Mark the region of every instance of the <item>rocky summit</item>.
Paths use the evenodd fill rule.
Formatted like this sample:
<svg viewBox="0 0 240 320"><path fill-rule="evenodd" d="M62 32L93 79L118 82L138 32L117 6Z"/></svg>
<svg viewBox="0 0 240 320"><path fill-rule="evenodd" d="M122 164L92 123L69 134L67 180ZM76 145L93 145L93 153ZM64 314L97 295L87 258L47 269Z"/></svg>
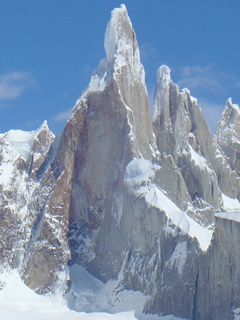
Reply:
<svg viewBox="0 0 240 320"><path fill-rule="evenodd" d="M146 314L169 315L186 319L228 320L233 318L240 306L240 249L240 181L239 177L240 163L240 108L229 99L215 132L212 137L197 101L186 88L182 90L172 81L169 68L164 65L157 70L157 80L151 118L148 94L145 82L145 72L140 60L140 54L136 36L129 18L126 6L113 10L106 30L104 44L106 55L92 75L89 85L77 102L58 143L45 122L38 130L31 132L12 130L0 136L0 270L17 269L24 283L39 294L52 293L59 289L71 308L81 312L79 300L81 290L72 271L74 266L82 266L95 277L103 282L114 280L115 285L109 297L115 304L123 290L140 291L145 297L142 309Z"/></svg>

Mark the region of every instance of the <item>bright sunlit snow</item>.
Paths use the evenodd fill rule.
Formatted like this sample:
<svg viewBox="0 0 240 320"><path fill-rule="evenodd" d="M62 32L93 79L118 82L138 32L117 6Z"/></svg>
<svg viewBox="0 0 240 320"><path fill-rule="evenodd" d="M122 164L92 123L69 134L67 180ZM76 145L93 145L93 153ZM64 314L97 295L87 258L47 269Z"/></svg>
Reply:
<svg viewBox="0 0 240 320"><path fill-rule="evenodd" d="M0 319L17 320L94 320L122 320L124 319L135 320L134 311L120 313L112 315L105 313L91 313L87 314L82 312L80 313L70 310L69 309L61 298L55 296L49 297L37 295L33 291L23 284L16 271L9 273L4 273L0 275L0 284L5 286L0 292Z"/></svg>
<svg viewBox="0 0 240 320"><path fill-rule="evenodd" d="M197 239L202 250L205 251L207 250L210 244L212 235L212 231L205 229L201 226L184 212L179 209L168 197L163 194L164 193L153 184L150 188L145 190L145 197L148 203L164 211L171 221L183 231L184 233L189 234L190 237ZM143 187L139 189L141 189L143 194Z"/></svg>
<svg viewBox="0 0 240 320"><path fill-rule="evenodd" d="M219 217L225 219L233 220L239 222L240 222L240 204L238 200L239 199L233 199L228 197L224 194L222 194L223 204L224 207L226 211L224 212L220 212L214 215L217 217Z"/></svg>
<svg viewBox="0 0 240 320"><path fill-rule="evenodd" d="M44 121L41 127L34 131L29 132L20 130L11 130L5 134L6 136L7 141L13 146L14 146L17 151L26 159L24 160L28 160L33 146L34 140L37 135L42 128L47 125L47 121Z"/></svg>
<svg viewBox="0 0 240 320"><path fill-rule="evenodd" d="M171 315L160 317L142 314L141 309L146 298L141 293L125 290L115 297L113 291L117 281L111 281L104 285L103 283L92 276L81 266L74 266L70 268L71 278L74 283L74 288L78 292L73 297L71 291L68 295L68 304L72 298L74 300L78 299L78 308L83 311L87 312L78 312L71 310L67 307L67 302L59 293L51 296L40 296L35 293L22 282L16 270L8 272L6 271L0 274L0 319L7 320L99 320L174 320L181 319ZM126 311L120 312L125 309ZM108 309L109 313L106 312Z"/></svg>
<svg viewBox="0 0 240 320"><path fill-rule="evenodd" d="M12 162L6 162L8 163L4 163L4 165L1 165L0 168L0 184L3 185L8 185L11 178L13 169L14 169L13 164Z"/></svg>
<svg viewBox="0 0 240 320"><path fill-rule="evenodd" d="M240 201L239 203L238 199L233 199L228 197L224 194L222 194L223 204L226 211L235 210L240 210Z"/></svg>
<svg viewBox="0 0 240 320"><path fill-rule="evenodd" d="M155 171L160 167L155 164L152 164L149 160L141 159L133 159L128 165L126 169L125 178L125 182L132 191L133 192L145 197L146 201L151 205L158 208L166 213L167 217L177 226L185 233L189 234L190 237L197 239L202 250L205 251L207 250L210 244L212 236L212 231L205 229L201 226L184 212L179 209L151 180L153 178Z"/></svg>
<svg viewBox="0 0 240 320"><path fill-rule="evenodd" d="M189 145L191 157L191 160L203 170L206 169L208 169L208 167L206 159L200 155L193 149L191 145Z"/></svg>

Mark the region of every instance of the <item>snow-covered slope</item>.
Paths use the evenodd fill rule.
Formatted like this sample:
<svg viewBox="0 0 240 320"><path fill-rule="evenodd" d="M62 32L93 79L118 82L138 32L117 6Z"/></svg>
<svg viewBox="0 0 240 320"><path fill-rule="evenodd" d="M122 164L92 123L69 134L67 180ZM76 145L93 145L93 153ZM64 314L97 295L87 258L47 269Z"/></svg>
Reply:
<svg viewBox="0 0 240 320"><path fill-rule="evenodd" d="M77 277L78 287L74 294L68 293L68 300L78 304L78 312L70 310L62 296L61 290L54 295L50 294L44 296L38 295L26 286L21 280L17 271L4 272L0 274L0 318L12 320L66 320L135 320L185 320L172 316L160 317L152 315L144 315L141 311L142 302L146 299L140 292L126 291L114 293L116 283L111 281L105 285L97 279L92 276L81 266L74 266L69 269Z"/></svg>

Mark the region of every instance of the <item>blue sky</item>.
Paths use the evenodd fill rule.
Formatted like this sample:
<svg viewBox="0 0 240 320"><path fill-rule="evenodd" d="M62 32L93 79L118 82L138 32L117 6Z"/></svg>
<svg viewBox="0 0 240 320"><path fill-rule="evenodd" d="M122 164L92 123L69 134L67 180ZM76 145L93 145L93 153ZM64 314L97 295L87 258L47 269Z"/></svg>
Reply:
<svg viewBox="0 0 240 320"><path fill-rule="evenodd" d="M34 130L46 119L53 132L60 132L63 128L70 111L89 82L91 74L105 54L103 45L105 29L110 17L111 10L125 3L135 31L136 32L141 54L141 59L146 71L146 80L150 98L152 98L156 81L156 73L159 66L166 63L171 69L173 81L179 84L181 88L188 87L193 95L197 98L212 131L213 131L228 98L233 97L233 103L240 104L240 65L239 61L240 45L240 0L227 1L217 0L188 1L168 0L128 0L122 1L108 0L1 0L0 12L0 132L5 132L11 129Z"/></svg>

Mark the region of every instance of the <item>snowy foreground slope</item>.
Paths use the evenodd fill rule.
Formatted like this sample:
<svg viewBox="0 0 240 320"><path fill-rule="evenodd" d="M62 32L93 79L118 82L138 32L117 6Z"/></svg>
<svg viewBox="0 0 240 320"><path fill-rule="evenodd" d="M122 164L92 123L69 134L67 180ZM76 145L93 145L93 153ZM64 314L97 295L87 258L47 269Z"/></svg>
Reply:
<svg viewBox="0 0 240 320"><path fill-rule="evenodd" d="M175 320L180 319L173 316L159 317L152 315L145 316L141 310L141 303L146 299L140 293L128 292L122 292L119 302L119 306L114 306L108 300L114 283L111 282L105 285L95 278L90 275L81 267L75 265L73 272L77 272L80 277L81 292L79 292L80 297L77 303L81 304L82 312L76 312L69 309L60 292L54 295L41 296L36 294L23 283L16 271L6 272L2 273L0 279L1 286L4 285L4 289L0 291L0 318L12 320L45 320L49 319L56 320L109 320L136 320L134 319L145 320L147 319L152 320ZM107 305L109 313L99 312L99 309L107 309ZM130 310L122 313L121 309Z"/></svg>
<svg viewBox="0 0 240 320"><path fill-rule="evenodd" d="M124 5L113 11L106 30L104 43L106 55L92 75L89 85L77 102L58 143L45 122L38 130L31 132L12 130L0 136L0 263L1 279L0 302L0 318L25 319L109 319L195 319L222 320L237 317L240 309L240 249L240 210L239 143L240 139L239 122L239 107L229 99L212 138L196 98L192 97L188 89L181 89L172 81L169 68L165 65L158 68L153 107L153 119L151 119L148 94L136 36Z"/></svg>

